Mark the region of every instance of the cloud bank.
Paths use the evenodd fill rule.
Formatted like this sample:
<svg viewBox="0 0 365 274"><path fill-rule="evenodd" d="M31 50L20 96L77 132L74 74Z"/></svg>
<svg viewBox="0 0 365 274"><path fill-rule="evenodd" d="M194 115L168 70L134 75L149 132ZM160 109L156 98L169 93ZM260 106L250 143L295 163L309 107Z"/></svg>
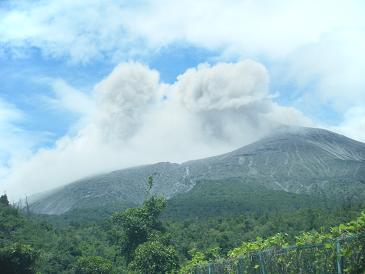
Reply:
<svg viewBox="0 0 365 274"><path fill-rule="evenodd" d="M177 78L175 83L167 84L160 81L158 72L140 63L124 63L117 65L109 75L95 86L89 98L80 97L78 91L58 83L63 89L58 88L54 100L58 100L58 104L74 108L80 103L80 108L91 107L88 111L81 111L83 114L75 132L59 139L53 148L39 150L26 160L13 162L9 169L3 186L12 198L16 198L50 189L90 175L126 167L163 161L179 162L222 153L246 144L254 140L280 124L310 125L311 122L298 111L289 107L281 106L274 102L268 88L269 78L266 68L260 63L250 60L233 63L221 63L214 65L203 64L188 70ZM85 105L85 99L91 102Z"/></svg>
<svg viewBox="0 0 365 274"><path fill-rule="evenodd" d="M1 11L0 24L1 42L16 49L32 47L40 48L44 55L56 57L67 56L74 62L86 62L102 56L131 57L157 50L169 44L181 41L193 44L199 47L222 50L226 54L247 54L251 55L262 54L273 58L284 57L301 47L318 42L323 35L341 30L361 29L365 23L363 15L364 3L360 1L339 0L334 3L328 0L320 1L267 1L202 0L198 2L193 0L180 1L160 0L123 1L103 0L75 1L70 0L58 1L12 1L7 10Z"/></svg>
<svg viewBox="0 0 365 274"><path fill-rule="evenodd" d="M180 43L215 51L219 54L214 60L240 60L248 57L263 60L282 87L288 85L297 91L288 104L296 107L325 126L335 127L345 123L348 125L361 123L356 115L350 123L348 114L355 113L350 109L359 108L365 110L365 80L363 76L365 57L363 53L365 32L364 2L359 0L317 1L273 1L263 0L257 1L203 0L198 2L194 0L178 1L166 0L118 1L102 1L98 0L84 1L26 1L7 1L6 8L0 9L0 52L13 54L16 58L26 55L29 50L37 48L45 58L65 59L72 64L87 63L106 59L115 64L127 60L139 60L157 53L162 49ZM333 112L326 115L327 121L320 121L313 112L319 112L324 106ZM340 117L335 123L329 118L336 115ZM350 136L364 140L363 134ZM290 97L285 92L281 90L279 95ZM362 131L349 129L350 134Z"/></svg>

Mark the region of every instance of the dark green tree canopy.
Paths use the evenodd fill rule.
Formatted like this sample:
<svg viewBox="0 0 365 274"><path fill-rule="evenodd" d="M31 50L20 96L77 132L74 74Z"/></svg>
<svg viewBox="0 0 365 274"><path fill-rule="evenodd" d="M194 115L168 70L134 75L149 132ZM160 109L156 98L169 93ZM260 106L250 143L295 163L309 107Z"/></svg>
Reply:
<svg viewBox="0 0 365 274"><path fill-rule="evenodd" d="M10 203L9 202L8 198L6 194L4 194L0 196L0 204L5 206L9 206Z"/></svg>
<svg viewBox="0 0 365 274"><path fill-rule="evenodd" d="M82 274L107 274L111 273L112 268L112 264L110 261L103 258L99 256L89 256L85 257L79 257L76 262L75 273Z"/></svg>
<svg viewBox="0 0 365 274"><path fill-rule="evenodd" d="M166 206L166 201L162 198L151 197L151 198L144 202L141 207L133 208L128 209L122 212L116 213L113 216L113 223L120 232L119 236L121 244L121 252L127 256L127 261L131 260L135 249L141 244L147 241L149 236L150 235L157 231L163 232L164 228L159 218L162 211Z"/></svg>
<svg viewBox="0 0 365 274"><path fill-rule="evenodd" d="M31 274L35 273L35 262L38 255L36 251L28 245L18 244L20 243L16 243L11 245L0 248L0 273L5 274Z"/></svg>
<svg viewBox="0 0 365 274"><path fill-rule="evenodd" d="M166 206L166 202L165 198L152 196L145 201L140 207L135 208L131 208L113 215L113 222L119 234L121 247L121 252L125 257L129 265L130 270L134 273L142 273L157 274L170 273L178 269L178 257L175 248L169 244L169 240L165 233L166 230L159 217ZM153 179L150 175L147 180L146 191L148 196L153 185Z"/></svg>
<svg viewBox="0 0 365 274"><path fill-rule="evenodd" d="M178 263L178 257L175 248L172 246L168 246L164 244L157 240L148 241L138 246L135 252L134 259L130 264L130 268L137 273L144 274L144 273L155 274L159 274L172 273L176 272L179 266Z"/></svg>

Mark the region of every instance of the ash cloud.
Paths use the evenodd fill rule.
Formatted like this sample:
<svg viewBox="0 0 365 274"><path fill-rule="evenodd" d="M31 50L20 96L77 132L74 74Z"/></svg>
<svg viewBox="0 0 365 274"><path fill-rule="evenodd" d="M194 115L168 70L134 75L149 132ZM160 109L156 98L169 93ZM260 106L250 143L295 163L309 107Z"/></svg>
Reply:
<svg viewBox="0 0 365 274"><path fill-rule="evenodd" d="M152 108L156 101L159 88L159 75L157 71L151 70L142 64L136 63L128 63L118 65L107 78L101 81L95 88L95 92L98 108L96 111L94 119L96 123L96 127L102 130L104 137L125 140L134 136L143 123L145 116Z"/></svg>
<svg viewBox="0 0 365 274"><path fill-rule="evenodd" d="M223 63L211 66L206 64L188 70L177 78L176 82L170 85L160 82L158 72L138 63L126 63L118 65L107 77L95 86L90 98L93 109L85 113L74 135L61 137L52 149L40 149L25 161L15 161L8 170L3 187L13 199L54 188L86 176L132 166L164 161L179 162L223 153L244 145L258 138L273 128L281 124L309 125L310 121L296 109L278 105L273 99L269 91L269 77L264 65L251 60L247 60L235 63ZM78 96L68 96L77 100Z"/></svg>
<svg viewBox="0 0 365 274"><path fill-rule="evenodd" d="M195 112L213 111L217 111L229 109L237 109L254 104L265 99L268 95L268 88L269 78L265 67L259 63L249 60L236 63L222 63L212 66L205 64L201 65L197 68L187 70L184 74L179 76L176 85L182 104L187 108Z"/></svg>

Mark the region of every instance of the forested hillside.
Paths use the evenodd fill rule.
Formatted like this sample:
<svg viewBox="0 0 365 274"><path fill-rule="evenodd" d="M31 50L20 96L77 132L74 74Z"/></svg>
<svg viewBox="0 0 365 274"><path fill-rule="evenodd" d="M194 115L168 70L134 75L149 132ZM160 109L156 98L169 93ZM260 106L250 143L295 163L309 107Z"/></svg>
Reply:
<svg viewBox="0 0 365 274"><path fill-rule="evenodd" d="M255 241L258 237L266 238L276 234L285 235L285 244L294 244L297 240L296 236L304 232L330 232L330 227L345 223L356 218L364 207L360 204L347 203L336 206L309 206L305 208L299 199L297 208L286 202L281 206L274 206L270 209L270 199L257 199L264 202L260 211L250 207L245 211L240 211L240 200L227 201L221 200L219 207L226 212L233 209L232 215L221 214L214 207L211 213L204 217L201 210L202 204L198 202L199 187L196 194L192 194L192 203L189 208L177 209L176 201L171 203L162 198L151 196L139 207L117 212L98 222L87 221L83 218L74 218L70 221L62 217L48 218L27 213L9 204L6 195L1 196L0 211L0 257L1 273L150 273L189 272L192 266L241 253L237 247L244 246L243 242ZM248 195L245 199L249 205L251 203ZM235 190L233 180L231 190ZM258 249L264 246L256 245ZM189 214L183 213L187 209ZM212 204L217 202L213 199Z"/></svg>

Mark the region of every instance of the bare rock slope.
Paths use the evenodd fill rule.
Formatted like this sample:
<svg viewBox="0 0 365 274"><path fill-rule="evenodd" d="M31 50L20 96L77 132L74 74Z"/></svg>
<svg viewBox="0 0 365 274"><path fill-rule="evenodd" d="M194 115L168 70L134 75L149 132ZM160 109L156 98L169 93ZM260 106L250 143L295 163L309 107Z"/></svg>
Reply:
<svg viewBox="0 0 365 274"><path fill-rule="evenodd" d="M315 195L322 194L329 197L338 197L345 193L352 193L358 197L365 197L365 144L326 130L311 128L286 128L281 129L258 141L228 153L213 157L191 161L180 164L166 162L126 169L80 180L40 196L36 201L31 204L31 208L34 212L46 214L61 214L74 209L117 205L128 207L141 203L145 197L145 182L147 176L153 175L155 183L152 192L171 198L178 194L190 191L197 182L204 180L219 180L233 178L239 178L246 183L258 184L263 185L268 189Z"/></svg>

